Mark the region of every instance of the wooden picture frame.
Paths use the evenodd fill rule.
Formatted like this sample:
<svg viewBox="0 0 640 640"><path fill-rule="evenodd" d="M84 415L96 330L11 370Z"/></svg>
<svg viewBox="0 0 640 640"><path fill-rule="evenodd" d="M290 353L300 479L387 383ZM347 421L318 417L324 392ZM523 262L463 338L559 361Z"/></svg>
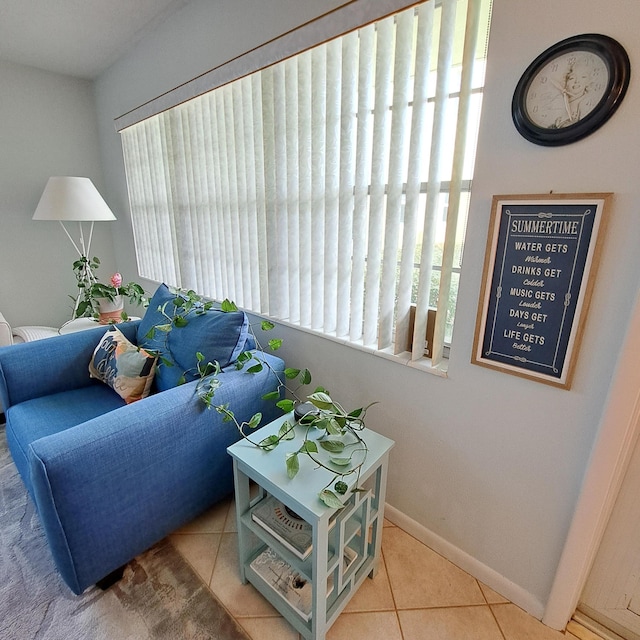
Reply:
<svg viewBox="0 0 640 640"><path fill-rule="evenodd" d="M472 363L564 388L570 387L594 280L606 218L606 213L612 193L589 193L583 194L515 195L493 196L491 215L472 354Z"/></svg>

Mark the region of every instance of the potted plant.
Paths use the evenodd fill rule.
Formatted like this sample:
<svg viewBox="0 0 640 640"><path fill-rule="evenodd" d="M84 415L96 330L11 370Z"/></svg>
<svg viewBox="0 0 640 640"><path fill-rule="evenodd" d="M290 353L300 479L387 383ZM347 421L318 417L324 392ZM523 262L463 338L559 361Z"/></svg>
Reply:
<svg viewBox="0 0 640 640"><path fill-rule="evenodd" d="M73 263L73 268L76 278L78 289L78 295L74 300L74 309L73 318L92 317L99 320L100 324L105 324L128 320L128 316L124 309L124 303L127 299L130 304L143 306L147 304L143 287L135 282L124 283L120 273L114 273L111 277L108 284L101 283L94 274L101 263L97 257L90 259L83 256Z"/></svg>
<svg viewBox="0 0 640 640"><path fill-rule="evenodd" d="M296 424L305 429L303 443L297 451L287 454L285 461L288 476L293 479L297 474L303 457L309 457L316 467L329 470L334 476L318 495L328 507L339 508L344 505L339 496L346 493L348 486L344 479L355 474L358 479L368 451L366 440L362 437L367 411L373 404L347 412L323 387L316 387L312 393L304 394L301 389L311 384L312 376L308 369L287 368L283 371L275 371L261 355L266 351L251 325L250 330L256 345L255 350L242 352L236 360L235 367L250 374L257 374L267 366L279 380L278 390L264 396L264 400L273 400L284 413L294 412L295 420L284 422L278 434L259 440L249 434L262 425L262 414L256 414L247 422L239 423L229 405L215 404L215 393L220 385L221 368L217 362L205 362L202 354L197 352L196 392L207 408L212 408L224 416L225 421L233 421L243 439L266 451L272 451L284 440L293 440ZM170 332L188 325L191 318L207 313L214 308L214 304L191 290L172 289L176 296L170 303L166 303L159 309L167 321L151 329L147 337L152 338L159 331L167 345ZM239 310L232 301L224 300L217 311L230 312ZM282 339L269 339L266 347L276 352L282 345ZM265 320L260 323L260 330L267 332L275 328L275 324ZM175 366L166 356L160 356L160 366ZM184 373L180 382L187 382ZM319 455L322 449L327 455Z"/></svg>

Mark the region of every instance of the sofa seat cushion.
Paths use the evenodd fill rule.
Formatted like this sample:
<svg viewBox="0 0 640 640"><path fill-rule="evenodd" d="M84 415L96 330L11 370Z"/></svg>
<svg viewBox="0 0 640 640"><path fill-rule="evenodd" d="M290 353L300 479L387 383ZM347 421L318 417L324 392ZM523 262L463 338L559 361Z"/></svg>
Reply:
<svg viewBox="0 0 640 640"><path fill-rule="evenodd" d="M96 383L83 388L67 391L29 400L13 406L7 412L6 431L8 443L15 463L26 486L32 492L29 470L28 454L30 444L39 439L73 427L125 405L124 400L110 388L100 383Z"/></svg>
<svg viewBox="0 0 640 640"><path fill-rule="evenodd" d="M149 352L157 353L175 364L169 367L160 360L156 373L155 382L157 390L162 391L175 387L184 374L186 381L194 381L197 377L197 352L203 353L205 363L217 361L222 369L234 362L246 346L249 330L248 318L243 311L225 312L218 310L210 310L206 314L189 316L187 327L173 328L170 332L153 329L158 326L167 325L174 312L173 302L178 295L163 284L155 292L137 329L137 345Z"/></svg>

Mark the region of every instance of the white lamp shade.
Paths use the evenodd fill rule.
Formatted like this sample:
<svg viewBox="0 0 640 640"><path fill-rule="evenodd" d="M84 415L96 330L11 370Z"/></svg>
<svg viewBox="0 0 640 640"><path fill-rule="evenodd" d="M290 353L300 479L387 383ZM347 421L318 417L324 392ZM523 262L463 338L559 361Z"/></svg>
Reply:
<svg viewBox="0 0 640 640"><path fill-rule="evenodd" d="M50 177L46 185L35 212L32 220L87 221L106 221L115 220L116 218L89 178L83 177Z"/></svg>

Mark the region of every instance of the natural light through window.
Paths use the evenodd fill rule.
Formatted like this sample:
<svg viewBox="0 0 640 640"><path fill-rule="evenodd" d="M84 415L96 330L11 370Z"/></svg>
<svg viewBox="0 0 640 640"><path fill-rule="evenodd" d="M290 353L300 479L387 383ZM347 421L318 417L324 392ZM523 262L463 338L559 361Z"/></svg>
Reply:
<svg viewBox="0 0 640 640"><path fill-rule="evenodd" d="M214 299L232 298L240 307L410 364L446 370L446 350L451 342L481 106L490 0L431 0L413 6L228 83L121 130L140 276L199 292Z"/></svg>

